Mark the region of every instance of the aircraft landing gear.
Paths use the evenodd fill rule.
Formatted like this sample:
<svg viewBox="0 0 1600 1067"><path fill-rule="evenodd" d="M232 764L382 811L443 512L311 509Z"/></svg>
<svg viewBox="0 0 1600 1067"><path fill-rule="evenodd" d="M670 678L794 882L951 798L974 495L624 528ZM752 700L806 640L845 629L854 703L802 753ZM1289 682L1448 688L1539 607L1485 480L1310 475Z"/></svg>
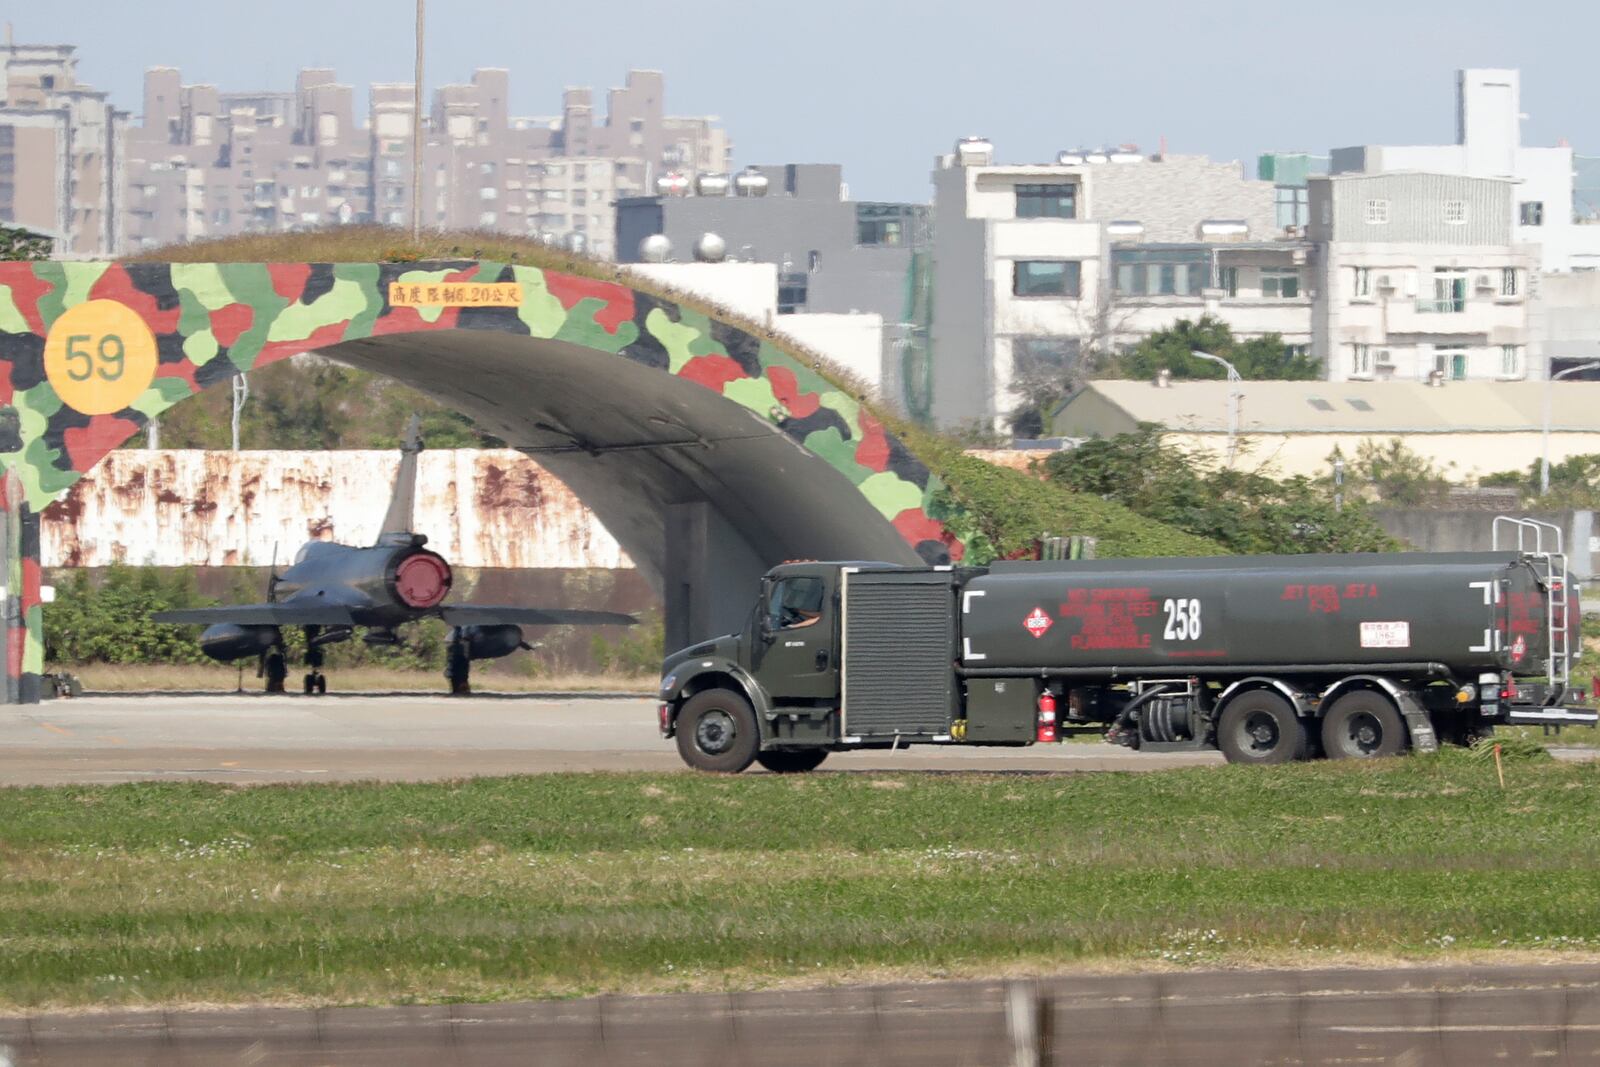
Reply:
<svg viewBox="0 0 1600 1067"><path fill-rule="evenodd" d="M265 681L264 691L269 694L286 692L285 681L288 675L283 645L279 643L274 645L262 654L258 670L258 677L264 677Z"/></svg>
<svg viewBox="0 0 1600 1067"><path fill-rule="evenodd" d="M320 669L324 662L324 654L320 646L316 642L321 630L321 626L307 625L302 628L306 642L305 665L308 669L303 680L303 691L305 695L322 695L327 693L327 682Z"/></svg>
<svg viewBox="0 0 1600 1067"><path fill-rule="evenodd" d="M450 695L461 696L471 695L470 678L470 661L468 643L462 635L460 628L452 628L446 654L445 675L450 685Z"/></svg>

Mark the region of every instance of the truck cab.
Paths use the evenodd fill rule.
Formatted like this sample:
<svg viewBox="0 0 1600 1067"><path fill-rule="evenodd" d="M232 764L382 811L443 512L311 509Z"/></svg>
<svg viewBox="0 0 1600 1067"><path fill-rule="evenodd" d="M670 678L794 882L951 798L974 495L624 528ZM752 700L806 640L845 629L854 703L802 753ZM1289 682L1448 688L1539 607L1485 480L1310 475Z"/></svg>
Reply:
<svg viewBox="0 0 1600 1067"><path fill-rule="evenodd" d="M950 568L912 568L880 563L796 562L776 567L765 576L742 630L676 652L664 662L659 712L663 737L676 737L680 754L692 767L735 772L754 762L775 771L812 770L833 749L887 747L916 741L949 740L954 714L954 575Z"/></svg>

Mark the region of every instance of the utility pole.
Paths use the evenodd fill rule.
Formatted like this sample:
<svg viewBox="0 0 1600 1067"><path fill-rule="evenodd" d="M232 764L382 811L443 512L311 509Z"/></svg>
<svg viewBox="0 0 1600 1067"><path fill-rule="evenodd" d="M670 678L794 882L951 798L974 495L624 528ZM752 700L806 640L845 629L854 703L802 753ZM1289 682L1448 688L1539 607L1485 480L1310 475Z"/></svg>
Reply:
<svg viewBox="0 0 1600 1067"><path fill-rule="evenodd" d="M423 133L422 106L423 102L425 0L416 0L414 87L412 191L412 235L414 240L419 240L422 226Z"/></svg>

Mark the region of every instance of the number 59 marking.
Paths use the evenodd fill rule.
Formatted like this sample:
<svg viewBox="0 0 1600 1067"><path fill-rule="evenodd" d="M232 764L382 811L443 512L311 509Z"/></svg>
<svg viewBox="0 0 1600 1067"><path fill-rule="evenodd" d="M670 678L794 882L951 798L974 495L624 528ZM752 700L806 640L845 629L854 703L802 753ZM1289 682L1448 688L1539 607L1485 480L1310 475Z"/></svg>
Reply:
<svg viewBox="0 0 1600 1067"><path fill-rule="evenodd" d="M1195 641L1200 638L1202 630L1202 604L1198 598L1170 598L1165 600L1163 607L1167 614L1166 624L1163 633L1163 639L1170 641Z"/></svg>
<svg viewBox="0 0 1600 1067"><path fill-rule="evenodd" d="M121 378L125 364L126 348L120 336L110 333L98 337L98 342L92 345L93 336L81 334L69 336L66 349L67 376L74 381L86 381L95 374L105 381L115 381ZM100 365L96 368L96 355Z"/></svg>

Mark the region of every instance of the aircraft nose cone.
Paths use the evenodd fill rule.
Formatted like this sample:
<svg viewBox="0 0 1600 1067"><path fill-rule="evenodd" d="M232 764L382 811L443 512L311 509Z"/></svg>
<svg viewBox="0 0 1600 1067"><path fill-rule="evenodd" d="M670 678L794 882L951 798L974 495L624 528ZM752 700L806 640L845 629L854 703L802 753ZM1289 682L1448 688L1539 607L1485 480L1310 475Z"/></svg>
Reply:
<svg viewBox="0 0 1600 1067"><path fill-rule="evenodd" d="M409 556L398 565L395 575L396 593L405 605L412 608L423 609L434 607L443 600L451 584L451 573L448 565L440 556L425 552Z"/></svg>

